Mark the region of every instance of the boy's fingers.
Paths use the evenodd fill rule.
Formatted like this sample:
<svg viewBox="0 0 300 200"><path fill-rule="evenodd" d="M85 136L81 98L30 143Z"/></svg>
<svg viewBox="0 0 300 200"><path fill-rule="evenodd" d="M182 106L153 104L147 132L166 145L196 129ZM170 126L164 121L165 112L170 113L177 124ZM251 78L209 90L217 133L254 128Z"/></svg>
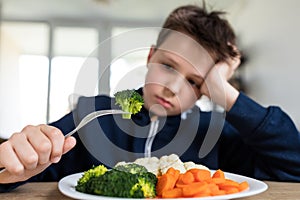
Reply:
<svg viewBox="0 0 300 200"><path fill-rule="evenodd" d="M63 153L66 153L73 148L76 144L76 140L73 136L65 138L59 129L50 126L44 125L37 126L28 126L23 129L21 133L17 133L13 134L11 138L7 141L1 144L0 149L0 168L6 168L0 172L0 181L3 181L3 183L15 182L25 180L38 173L39 173L52 163L59 161Z"/></svg>
<svg viewBox="0 0 300 200"><path fill-rule="evenodd" d="M24 166L23 165L16 155L14 150L10 143L8 142L6 142L2 144L0 150L0 156L2 157L0 166L3 167L5 167L10 173L15 174L22 174L24 170ZM11 155L9 156L4 156L6 155Z"/></svg>
<svg viewBox="0 0 300 200"><path fill-rule="evenodd" d="M22 130L21 134L26 135L28 142L29 145L33 148L37 155L38 164L45 164L45 163L49 162L49 158L51 154L52 146L52 142L48 136L47 133L47 131L41 129L41 126L27 126ZM17 147L21 146L18 143Z"/></svg>
<svg viewBox="0 0 300 200"><path fill-rule="evenodd" d="M63 150L63 154L64 154L71 150L76 144L76 139L72 136L70 136L66 138L64 143Z"/></svg>
<svg viewBox="0 0 300 200"><path fill-rule="evenodd" d="M39 155L38 153L29 141L25 134L21 133L17 133L12 136L13 141L15 141L13 145L14 155L16 155L26 169L33 169L38 165L39 159Z"/></svg>
<svg viewBox="0 0 300 200"><path fill-rule="evenodd" d="M231 69L232 68L234 70L240 65L241 61L240 54L239 56L232 58L228 58L226 62L227 62Z"/></svg>
<svg viewBox="0 0 300 200"><path fill-rule="evenodd" d="M0 171L0 184L7 183L8 181L6 180L11 180L11 175L5 168L4 170Z"/></svg>
<svg viewBox="0 0 300 200"><path fill-rule="evenodd" d="M60 130L54 127L46 125L41 125L40 128L41 131L48 137L51 142L51 146L52 146L50 154L50 161L53 162L58 162L60 159L62 155L63 151L64 140L65 140L64 136Z"/></svg>

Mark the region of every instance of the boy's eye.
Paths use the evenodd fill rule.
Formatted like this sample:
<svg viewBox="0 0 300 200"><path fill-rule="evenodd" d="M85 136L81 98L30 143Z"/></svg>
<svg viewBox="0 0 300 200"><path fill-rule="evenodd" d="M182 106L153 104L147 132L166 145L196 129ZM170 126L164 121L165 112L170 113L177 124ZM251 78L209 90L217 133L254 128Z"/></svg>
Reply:
<svg viewBox="0 0 300 200"><path fill-rule="evenodd" d="M165 69L169 70L173 70L173 67L169 66L171 65L166 64L162 64Z"/></svg>
<svg viewBox="0 0 300 200"><path fill-rule="evenodd" d="M200 89L201 85L202 84L199 84L192 80L188 80L189 84L193 87L197 87L195 88Z"/></svg>

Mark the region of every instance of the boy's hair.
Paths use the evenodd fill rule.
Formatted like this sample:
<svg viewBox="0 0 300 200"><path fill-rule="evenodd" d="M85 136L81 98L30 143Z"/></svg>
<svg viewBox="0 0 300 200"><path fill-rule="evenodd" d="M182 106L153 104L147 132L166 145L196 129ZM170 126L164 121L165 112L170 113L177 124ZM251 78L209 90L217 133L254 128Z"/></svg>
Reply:
<svg viewBox="0 0 300 200"><path fill-rule="evenodd" d="M204 47L209 53L212 57L215 62L224 61L230 57L235 57L240 54L237 49L238 48L234 48L236 44L236 37L234 32L227 20L221 18L221 15L225 15L225 12L216 11L208 12L206 9L204 3L203 8L194 5L190 5L182 6L172 11L164 23L162 28L163 28L159 34L157 41L157 47L159 47L166 38L171 31L177 31L186 34L190 36Z"/></svg>

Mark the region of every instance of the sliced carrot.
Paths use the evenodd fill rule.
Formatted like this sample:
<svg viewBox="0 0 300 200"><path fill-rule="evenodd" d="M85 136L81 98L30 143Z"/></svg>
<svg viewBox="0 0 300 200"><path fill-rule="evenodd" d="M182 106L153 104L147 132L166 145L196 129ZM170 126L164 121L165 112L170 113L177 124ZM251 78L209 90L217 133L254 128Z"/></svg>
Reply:
<svg viewBox="0 0 300 200"><path fill-rule="evenodd" d="M208 186L209 189L212 195L214 196L214 194L219 193L219 189L218 185L217 185L213 183L209 183Z"/></svg>
<svg viewBox="0 0 300 200"><path fill-rule="evenodd" d="M248 182L244 181L240 183L239 184L238 190L240 191L243 191L249 188L249 186Z"/></svg>
<svg viewBox="0 0 300 200"><path fill-rule="evenodd" d="M193 168L195 169L191 169L187 171L190 172L194 175L195 182L196 181L204 181L210 179L211 179L211 172L209 170L201 169Z"/></svg>
<svg viewBox="0 0 300 200"><path fill-rule="evenodd" d="M224 190L226 194L231 194L239 192L239 190L240 184L237 182L230 179L225 179L225 182L218 184L220 190Z"/></svg>
<svg viewBox="0 0 300 200"><path fill-rule="evenodd" d="M193 196L194 197L207 197L212 195L209 193L199 193Z"/></svg>
<svg viewBox="0 0 300 200"><path fill-rule="evenodd" d="M166 174L168 173L161 175L157 182L156 187L156 189L157 195L161 196L164 190L165 191L173 189L176 183L177 179L176 179L170 174Z"/></svg>
<svg viewBox="0 0 300 200"><path fill-rule="evenodd" d="M176 182L180 174L180 171L172 167L168 169L166 173L171 175L175 178L173 179L176 179Z"/></svg>
<svg viewBox="0 0 300 200"><path fill-rule="evenodd" d="M199 193L206 190L207 188L207 183L203 182L194 182L196 183L192 183L187 186L189 187L183 187L182 189L182 193L184 197L191 197L197 194L198 193Z"/></svg>
<svg viewBox="0 0 300 200"><path fill-rule="evenodd" d="M194 176L191 172L188 171L186 172L180 176L180 180L179 181L184 184L189 184L194 182L195 181Z"/></svg>
<svg viewBox="0 0 300 200"><path fill-rule="evenodd" d="M202 191L198 193L197 192L194 196L193 194L193 197L203 197L212 196L211 193L210 189L208 187L206 188Z"/></svg>
<svg viewBox="0 0 300 200"><path fill-rule="evenodd" d="M222 195L231 194L246 190L249 186L248 182L245 181L240 183L236 181L229 179L225 179L225 173L220 169L211 175L210 171L201 169L191 169L184 173L180 173L180 171L170 167L166 173L158 177L158 181L156 187L157 197L166 198L173 198L196 197L201 197Z"/></svg>
<svg viewBox="0 0 300 200"><path fill-rule="evenodd" d="M212 182L216 184L221 184L226 182L227 181L223 178L212 178L211 181Z"/></svg>
<svg viewBox="0 0 300 200"><path fill-rule="evenodd" d="M221 178L225 179L225 173L221 170L219 169L217 170L213 173L212 178Z"/></svg>
<svg viewBox="0 0 300 200"><path fill-rule="evenodd" d="M235 181L229 179L225 179L225 182L219 184L220 189L222 186L230 186L238 188L239 187L239 183Z"/></svg>
<svg viewBox="0 0 300 200"><path fill-rule="evenodd" d="M226 194L230 194L237 193L239 192L238 188L231 186L226 186L221 189L224 190Z"/></svg>
<svg viewBox="0 0 300 200"><path fill-rule="evenodd" d="M176 176L180 174L180 171L172 167L168 168L168 169L166 173L173 175L177 175Z"/></svg>
<svg viewBox="0 0 300 200"><path fill-rule="evenodd" d="M222 190L217 190L219 191L215 191L213 194L213 196L224 195L226 194L226 191Z"/></svg>
<svg viewBox="0 0 300 200"><path fill-rule="evenodd" d="M180 181L177 181L175 187L179 188L188 187L189 185L190 184L185 184Z"/></svg>
<svg viewBox="0 0 300 200"><path fill-rule="evenodd" d="M162 192L162 198L178 198L183 196L182 191L182 189L180 188L173 188L173 189L165 191Z"/></svg>

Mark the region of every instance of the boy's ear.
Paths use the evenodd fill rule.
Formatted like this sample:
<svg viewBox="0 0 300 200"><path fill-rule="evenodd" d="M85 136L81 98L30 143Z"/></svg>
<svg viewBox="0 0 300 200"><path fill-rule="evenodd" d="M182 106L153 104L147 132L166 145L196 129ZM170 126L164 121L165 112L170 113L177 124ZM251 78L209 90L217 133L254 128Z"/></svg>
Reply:
<svg viewBox="0 0 300 200"><path fill-rule="evenodd" d="M151 47L149 51L147 59L147 63L149 63L149 61L154 53L156 48L156 46L155 45L151 45Z"/></svg>

